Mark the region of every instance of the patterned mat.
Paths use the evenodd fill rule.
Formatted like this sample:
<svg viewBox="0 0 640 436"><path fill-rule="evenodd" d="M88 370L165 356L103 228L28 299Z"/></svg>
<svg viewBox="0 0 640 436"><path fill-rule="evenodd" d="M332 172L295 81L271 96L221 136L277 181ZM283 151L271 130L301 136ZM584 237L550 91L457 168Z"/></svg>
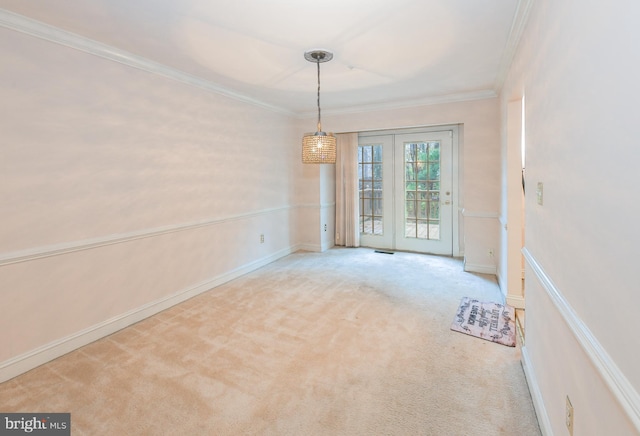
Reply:
<svg viewBox="0 0 640 436"><path fill-rule="evenodd" d="M516 342L515 327L515 311L513 307L497 303L489 302L484 302L466 297L464 297L461 301L454 321L451 326L451 330L463 333L490 341L499 343L503 345L514 347Z"/></svg>

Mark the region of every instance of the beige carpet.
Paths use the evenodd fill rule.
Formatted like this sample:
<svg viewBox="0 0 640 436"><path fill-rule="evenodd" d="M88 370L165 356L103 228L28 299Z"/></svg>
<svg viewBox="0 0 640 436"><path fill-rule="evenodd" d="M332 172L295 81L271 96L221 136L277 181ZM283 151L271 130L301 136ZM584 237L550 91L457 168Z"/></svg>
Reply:
<svg viewBox="0 0 640 436"><path fill-rule="evenodd" d="M0 385L0 409L4 412L71 412L72 435L525 435L540 435L520 361L519 347L505 347L450 331L451 318L463 296L489 301L501 301L495 278L463 272L461 262L450 258L401 253L390 255L363 249L334 249L324 253L296 253Z"/></svg>

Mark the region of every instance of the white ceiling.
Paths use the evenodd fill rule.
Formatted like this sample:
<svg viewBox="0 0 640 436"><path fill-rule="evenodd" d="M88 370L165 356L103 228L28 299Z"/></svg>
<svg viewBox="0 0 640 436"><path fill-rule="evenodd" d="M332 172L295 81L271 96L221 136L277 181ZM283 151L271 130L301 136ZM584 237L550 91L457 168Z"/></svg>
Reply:
<svg viewBox="0 0 640 436"><path fill-rule="evenodd" d="M433 101L458 100L490 95L499 87L513 48L514 31L520 0L283 0L0 0L1 8L103 43L200 78L237 93L296 114L313 113L316 109L316 65L305 60L304 52L318 47L334 52L334 60L321 64L321 103L323 112L354 110L370 107L406 106Z"/></svg>

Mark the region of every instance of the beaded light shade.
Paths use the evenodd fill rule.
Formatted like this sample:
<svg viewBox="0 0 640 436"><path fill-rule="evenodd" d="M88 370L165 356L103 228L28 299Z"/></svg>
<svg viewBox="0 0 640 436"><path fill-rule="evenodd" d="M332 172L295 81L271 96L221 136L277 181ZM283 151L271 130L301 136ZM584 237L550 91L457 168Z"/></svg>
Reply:
<svg viewBox="0 0 640 436"><path fill-rule="evenodd" d="M336 160L336 137L331 133L322 132L321 123L320 96L320 63L326 62L332 59L333 54L323 50L313 50L305 53L305 57L308 61L317 63L318 79L317 99L318 111L318 115L317 132L303 135L302 162L306 164L335 164Z"/></svg>
<svg viewBox="0 0 640 436"><path fill-rule="evenodd" d="M336 137L329 133L329 134L319 131L318 132L305 134L303 138L303 144L302 159L303 163L312 163L316 164L329 163L335 164L336 160Z"/></svg>

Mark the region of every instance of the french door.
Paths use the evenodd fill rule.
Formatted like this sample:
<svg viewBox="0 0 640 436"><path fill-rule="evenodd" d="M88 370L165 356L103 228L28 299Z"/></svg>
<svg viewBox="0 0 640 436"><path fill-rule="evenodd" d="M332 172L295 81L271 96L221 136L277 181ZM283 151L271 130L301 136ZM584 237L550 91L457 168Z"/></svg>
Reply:
<svg viewBox="0 0 640 436"><path fill-rule="evenodd" d="M453 254L453 205L452 130L411 133L359 137L358 159L361 245L376 248L449 255Z"/></svg>

